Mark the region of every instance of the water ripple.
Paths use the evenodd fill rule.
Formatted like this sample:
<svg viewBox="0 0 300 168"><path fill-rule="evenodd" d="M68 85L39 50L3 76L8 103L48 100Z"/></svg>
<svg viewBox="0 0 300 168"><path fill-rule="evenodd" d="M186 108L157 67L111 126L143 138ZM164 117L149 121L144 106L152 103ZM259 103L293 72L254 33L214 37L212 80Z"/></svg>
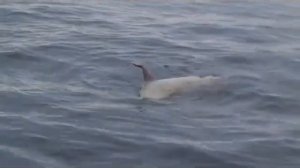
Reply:
<svg viewBox="0 0 300 168"><path fill-rule="evenodd" d="M299 3L295 1L286 2L281 0L263 2L259 1L183 1L179 0L167 1L86 1L82 2L68 1L22 1L14 0L0 2L0 145L1 165L8 167L82 167L225 167L231 168L250 167L298 168L300 152L299 145L299 103L300 99L299 56ZM161 101L150 101L139 98L138 93L142 83L141 71L132 66L132 62L143 63L158 78L192 75L204 76L213 74L222 78L221 86L213 90L204 90Z"/></svg>

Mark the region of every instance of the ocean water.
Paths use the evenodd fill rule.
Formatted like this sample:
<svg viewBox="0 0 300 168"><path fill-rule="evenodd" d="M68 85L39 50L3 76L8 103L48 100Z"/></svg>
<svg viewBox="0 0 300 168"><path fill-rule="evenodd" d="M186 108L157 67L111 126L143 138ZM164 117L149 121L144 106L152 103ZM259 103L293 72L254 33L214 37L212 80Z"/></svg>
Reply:
<svg viewBox="0 0 300 168"><path fill-rule="evenodd" d="M224 1L212 0L110 0L66 1L52 0L33 1L25 0L1 0L0 8L0 167L11 168L29 167L34 168L224 168L300 168L300 2L295 0L276 0L260 1L228 0ZM134 62L143 63L159 78L192 75L206 76L215 75L222 77L224 88L212 91L201 91L161 101L152 101L140 99L138 93L142 80L141 72L130 64Z"/></svg>

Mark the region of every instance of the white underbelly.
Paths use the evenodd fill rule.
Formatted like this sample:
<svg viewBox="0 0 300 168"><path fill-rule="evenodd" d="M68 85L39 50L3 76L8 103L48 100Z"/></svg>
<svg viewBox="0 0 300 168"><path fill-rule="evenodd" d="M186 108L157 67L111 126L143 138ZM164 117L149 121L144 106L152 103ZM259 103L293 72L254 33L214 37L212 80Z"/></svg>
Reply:
<svg viewBox="0 0 300 168"><path fill-rule="evenodd" d="M174 78L164 79L153 81L144 85L140 92L140 96L144 98L155 99L163 99L171 96L177 94L195 90L196 89L213 84L220 78L216 77L210 76L205 77L189 76L188 77L184 77Z"/></svg>

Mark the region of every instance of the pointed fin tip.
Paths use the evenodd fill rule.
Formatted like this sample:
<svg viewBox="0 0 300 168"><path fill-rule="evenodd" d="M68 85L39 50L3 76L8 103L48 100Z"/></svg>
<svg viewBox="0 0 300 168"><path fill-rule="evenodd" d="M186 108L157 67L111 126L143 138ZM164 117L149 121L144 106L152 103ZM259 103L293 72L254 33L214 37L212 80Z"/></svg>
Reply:
<svg viewBox="0 0 300 168"><path fill-rule="evenodd" d="M134 63L131 64L137 67L142 69L143 71L143 78L145 82L153 81L154 80L154 76L143 66L145 65Z"/></svg>
<svg viewBox="0 0 300 168"><path fill-rule="evenodd" d="M137 67L142 68L144 66L142 64L132 63L131 62L132 65Z"/></svg>

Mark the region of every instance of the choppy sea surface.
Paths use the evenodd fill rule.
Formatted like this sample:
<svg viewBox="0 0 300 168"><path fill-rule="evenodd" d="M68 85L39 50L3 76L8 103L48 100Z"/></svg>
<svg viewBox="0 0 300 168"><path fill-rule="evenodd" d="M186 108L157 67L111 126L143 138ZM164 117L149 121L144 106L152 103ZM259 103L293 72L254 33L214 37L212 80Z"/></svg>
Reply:
<svg viewBox="0 0 300 168"><path fill-rule="evenodd" d="M57 0L27 1L1 1L0 4L0 167L11 168L29 167L34 168L211 168L300 168L300 2L295 0L276 0L260 1L228 0L224 1L212 0L119 0L61 1ZM201 91L188 95L184 95L161 101L151 101L138 98L138 93L142 80L141 71L131 65L132 62L144 63L158 78L164 78L189 75L216 75L222 77L225 86L216 91L205 92Z"/></svg>

